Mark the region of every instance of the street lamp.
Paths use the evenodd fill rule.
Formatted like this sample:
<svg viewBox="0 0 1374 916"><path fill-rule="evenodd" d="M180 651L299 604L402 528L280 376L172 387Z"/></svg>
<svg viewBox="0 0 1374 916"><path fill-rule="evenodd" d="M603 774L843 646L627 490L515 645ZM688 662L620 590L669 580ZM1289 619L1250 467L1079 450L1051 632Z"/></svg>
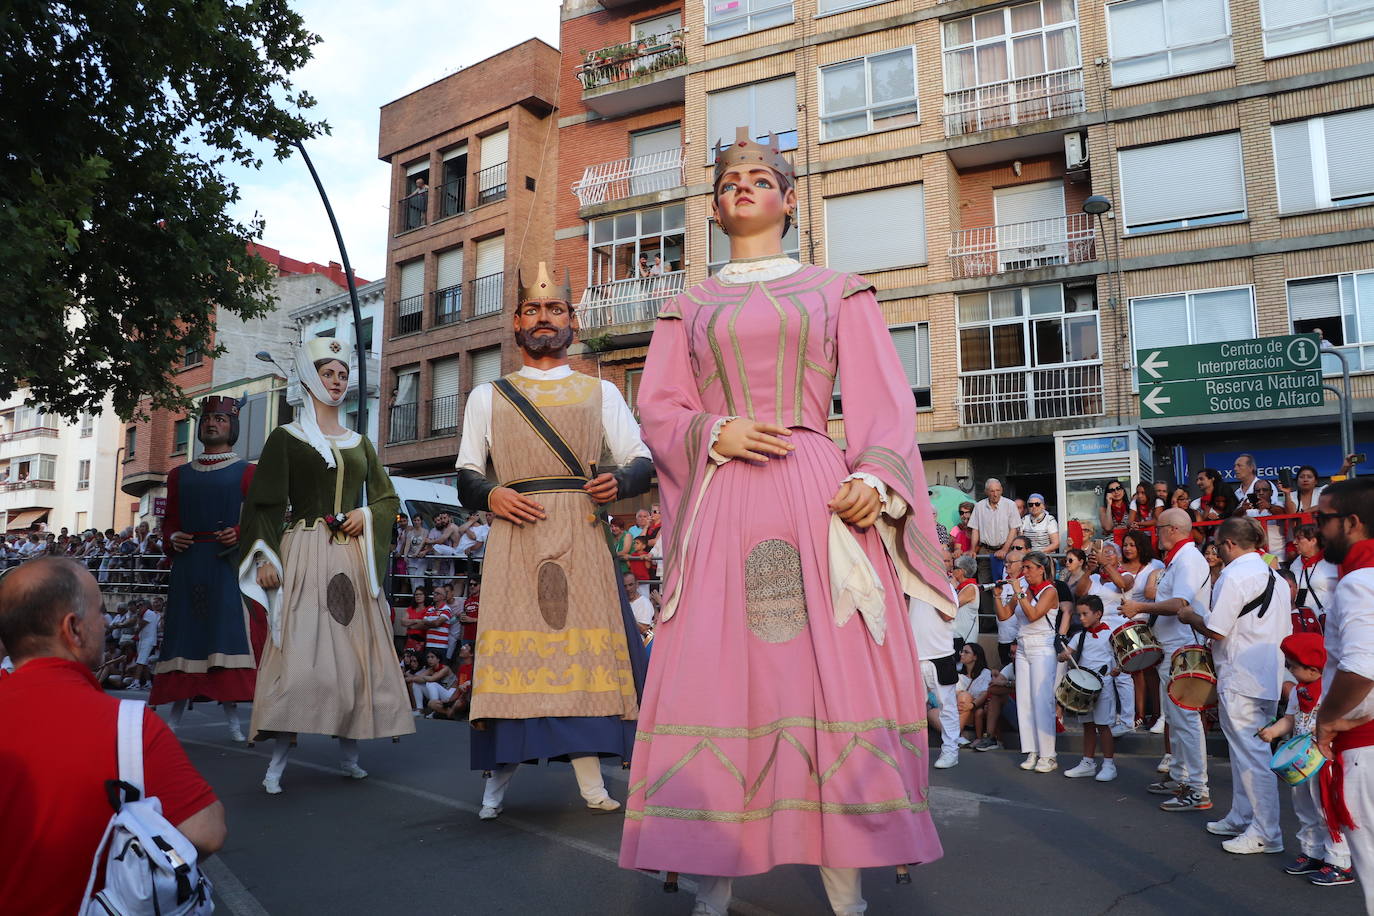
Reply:
<svg viewBox="0 0 1374 916"><path fill-rule="evenodd" d="M1109 242L1103 215L1113 210L1113 202L1106 196L1095 194L1088 197L1081 205L1082 212L1096 217L1099 233L1107 255L1108 285L1108 308L1116 317L1116 329L1120 340L1124 340L1126 335L1120 332L1120 314L1117 309L1119 296L1121 289L1119 256L1116 261L1116 270L1112 267L1113 255L1113 246ZM1121 387L1121 374L1117 373L1117 414L1121 413L1122 394ZM1128 356L1125 367L1129 368L1132 361Z"/></svg>

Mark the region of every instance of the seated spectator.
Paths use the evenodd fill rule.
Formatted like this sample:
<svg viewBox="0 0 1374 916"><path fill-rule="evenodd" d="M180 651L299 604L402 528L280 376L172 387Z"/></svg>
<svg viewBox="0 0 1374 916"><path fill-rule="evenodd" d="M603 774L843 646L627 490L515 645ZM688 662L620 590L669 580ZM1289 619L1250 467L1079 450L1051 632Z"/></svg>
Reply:
<svg viewBox="0 0 1374 916"><path fill-rule="evenodd" d="M119 700L101 692L91 671L100 663L105 634L99 589L90 573L68 559L39 559L0 579L0 638L13 654L17 669L0 687L0 759L5 760L5 778L0 781L0 810L5 812L5 828L0 833L0 900L6 913L69 914L84 910L83 896L92 862L112 813L105 782L118 778L117 723ZM148 709L142 724L145 795L159 798L164 816L206 857L220 849L226 836L224 809L164 722Z"/></svg>
<svg viewBox="0 0 1374 916"><path fill-rule="evenodd" d="M406 623L404 649L418 649L423 647L425 641L426 629L421 623L426 616L429 603L425 590L417 587L414 591L410 605L405 609L406 615Z"/></svg>
<svg viewBox="0 0 1374 916"><path fill-rule="evenodd" d="M987 667L985 651L982 646L974 641L962 646L959 658L960 674L956 692L956 698L959 712L960 746L968 743L962 732L972 726L976 738L982 738L987 732L985 725L987 690L991 684L992 671Z"/></svg>
<svg viewBox="0 0 1374 916"><path fill-rule="evenodd" d="M1018 647L1013 643L1011 647L1011 661L1000 670L992 673L990 678L986 696L983 734L972 746L975 751L999 750L1003 747L1001 737L1003 714L1012 722L1016 723L1016 715L1014 695L1015 679L1015 655Z"/></svg>
<svg viewBox="0 0 1374 916"><path fill-rule="evenodd" d="M451 669L445 663L439 650L427 649L424 655L424 665L420 670L406 677L411 686L412 694L418 706L427 710L424 717L433 719L433 710L428 706L431 701L448 701L455 690L455 678Z"/></svg>
<svg viewBox="0 0 1374 916"><path fill-rule="evenodd" d="M640 594L638 590L638 581L633 573L627 573L622 577L624 589L629 599L631 610L636 621L640 638L646 640L652 634L654 621L654 605L648 596Z"/></svg>
<svg viewBox="0 0 1374 916"><path fill-rule="evenodd" d="M465 717L470 701L471 695L473 663L472 646L465 644L459 648L458 667L455 676L454 690L446 700L429 700L428 707L434 718L457 720Z"/></svg>
<svg viewBox="0 0 1374 916"><path fill-rule="evenodd" d="M969 522L975 507L974 502L961 502L958 508L959 522L950 532L951 542L959 545L962 554L972 553L972 536L969 526Z"/></svg>
<svg viewBox="0 0 1374 916"><path fill-rule="evenodd" d="M650 569L650 557L646 538L640 534L633 538L629 561L630 568L637 581L637 591L646 598L650 589L649 582L652 577Z"/></svg>
<svg viewBox="0 0 1374 916"><path fill-rule="evenodd" d="M435 586L433 590L433 606L428 609L421 625L426 630L424 646L425 650L432 650L438 653L441 659L447 657L450 629L455 616L449 600L450 588L443 586Z"/></svg>

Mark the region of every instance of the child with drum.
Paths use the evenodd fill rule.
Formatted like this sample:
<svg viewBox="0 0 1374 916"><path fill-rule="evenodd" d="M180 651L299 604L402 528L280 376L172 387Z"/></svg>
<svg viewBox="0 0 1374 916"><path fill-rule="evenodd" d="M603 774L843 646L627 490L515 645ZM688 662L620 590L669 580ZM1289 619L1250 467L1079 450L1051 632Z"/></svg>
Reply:
<svg viewBox="0 0 1374 916"><path fill-rule="evenodd" d="M1292 785L1293 809L1299 820L1298 838L1302 853L1284 869L1289 874L1307 876L1311 883L1323 886L1337 886L1354 882L1348 846L1343 836L1335 840L1328 829L1321 798L1321 781L1313 768L1323 760L1312 739L1322 688L1322 674L1327 657L1322 635L1317 633L1293 633L1281 642L1285 663L1298 685L1290 694L1285 715L1259 732L1259 737L1268 742L1292 736L1281 744L1270 766Z"/></svg>
<svg viewBox="0 0 1374 916"><path fill-rule="evenodd" d="M1061 683L1058 698L1068 711L1079 713L1083 730L1083 757L1078 764L1064 773L1067 778L1095 777L1096 781L1105 782L1113 780L1118 776L1114 758L1114 738L1112 730L1121 706L1121 686L1118 681L1124 679L1129 685L1129 675L1123 675L1117 665L1109 640L1109 632L1126 621L1117 615L1105 616L1101 597L1089 594L1076 599L1076 612L1083 627L1075 641L1061 651L1059 659L1076 663ZM1095 758L1099 739L1103 750L1103 763L1099 770Z"/></svg>

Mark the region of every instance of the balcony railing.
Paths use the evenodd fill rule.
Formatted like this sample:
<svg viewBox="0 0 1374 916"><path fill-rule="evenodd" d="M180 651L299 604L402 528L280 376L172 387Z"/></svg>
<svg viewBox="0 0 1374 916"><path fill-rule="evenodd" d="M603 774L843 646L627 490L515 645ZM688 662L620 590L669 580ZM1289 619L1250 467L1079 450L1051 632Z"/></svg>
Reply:
<svg viewBox="0 0 1374 916"><path fill-rule="evenodd" d="M685 271L675 271L652 277L625 279L588 287L577 309L580 327L591 329L653 321L668 300L682 292L685 285Z"/></svg>
<svg viewBox="0 0 1374 916"><path fill-rule="evenodd" d="M396 304L397 316L395 334L400 335L415 333L422 329L423 321L424 295L420 294L399 299Z"/></svg>
<svg viewBox="0 0 1374 916"><path fill-rule="evenodd" d="M961 375L961 424L965 426L985 425L1009 422L1100 416L1105 412L1101 364L1082 364L1032 369L1019 369Z"/></svg>
<svg viewBox="0 0 1374 916"><path fill-rule="evenodd" d="M0 435L0 443L8 442L37 437L57 437L60 431L56 428L44 426L39 426L15 431Z"/></svg>
<svg viewBox="0 0 1374 916"><path fill-rule="evenodd" d="M1011 270L1030 269L1054 265L1082 263L1096 259L1094 228L1091 215L1082 213L1025 222L958 230L953 234L949 254L955 279L991 275Z"/></svg>
<svg viewBox="0 0 1374 916"><path fill-rule="evenodd" d="M31 489L45 489L50 490L55 489L55 481L48 479L29 478L31 479L16 481L11 481L0 483L0 492L12 492Z"/></svg>
<svg viewBox="0 0 1374 916"><path fill-rule="evenodd" d="M441 187L440 217L447 217L463 213L466 209L466 177L462 176L445 182Z"/></svg>
<svg viewBox="0 0 1374 916"><path fill-rule="evenodd" d="M573 184L572 191L578 198L582 207L626 198L631 196L675 188L685 184L683 148L679 147L587 167L581 180Z"/></svg>
<svg viewBox="0 0 1374 916"><path fill-rule="evenodd" d="M472 317L479 317L499 313L503 306L504 272L499 272L486 276L477 278L471 281L472 287L471 293L472 311Z"/></svg>
<svg viewBox="0 0 1374 916"><path fill-rule="evenodd" d="M400 215L400 227L398 231L407 231L424 226L427 222L428 190L421 190L412 193L398 200L398 208Z"/></svg>
<svg viewBox="0 0 1374 916"><path fill-rule="evenodd" d="M665 70L686 65L685 29L679 29L588 52L582 64L577 68L576 75L582 84L584 91L615 83L627 81Z"/></svg>
<svg viewBox="0 0 1374 916"><path fill-rule="evenodd" d="M429 403L430 436L455 434L458 430L460 414L460 396L455 394L431 399Z"/></svg>
<svg viewBox="0 0 1374 916"><path fill-rule="evenodd" d="M393 444L417 440L418 421L418 403L393 404L390 409L390 418L387 442Z"/></svg>
<svg viewBox="0 0 1374 916"><path fill-rule="evenodd" d="M1085 111L1082 70L1068 70L1008 81L945 94L945 128L947 137L1061 116Z"/></svg>
<svg viewBox="0 0 1374 916"><path fill-rule="evenodd" d="M478 192L477 205L482 205L504 199L507 195L507 162L501 162L476 173Z"/></svg>
<svg viewBox="0 0 1374 916"><path fill-rule="evenodd" d="M440 289L432 292L434 313L433 318L434 327L441 326L453 323L461 318L462 283Z"/></svg>

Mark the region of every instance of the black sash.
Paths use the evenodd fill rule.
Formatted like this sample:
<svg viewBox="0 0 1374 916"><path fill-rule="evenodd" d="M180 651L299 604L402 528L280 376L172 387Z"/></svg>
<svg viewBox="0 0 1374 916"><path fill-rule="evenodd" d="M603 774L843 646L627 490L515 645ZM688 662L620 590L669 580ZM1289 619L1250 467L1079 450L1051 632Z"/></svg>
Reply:
<svg viewBox="0 0 1374 916"><path fill-rule="evenodd" d="M1258 609L1257 616L1262 618L1266 612L1274 591L1277 577L1274 573L1270 570L1267 584L1262 594L1244 605L1238 614L1237 620Z"/></svg>
<svg viewBox="0 0 1374 916"><path fill-rule="evenodd" d="M568 469L571 475L578 477L581 483L586 483L587 478L578 458L571 447L539 410L511 381L504 377L492 383L495 390L505 397L529 424L535 433L541 438Z"/></svg>

